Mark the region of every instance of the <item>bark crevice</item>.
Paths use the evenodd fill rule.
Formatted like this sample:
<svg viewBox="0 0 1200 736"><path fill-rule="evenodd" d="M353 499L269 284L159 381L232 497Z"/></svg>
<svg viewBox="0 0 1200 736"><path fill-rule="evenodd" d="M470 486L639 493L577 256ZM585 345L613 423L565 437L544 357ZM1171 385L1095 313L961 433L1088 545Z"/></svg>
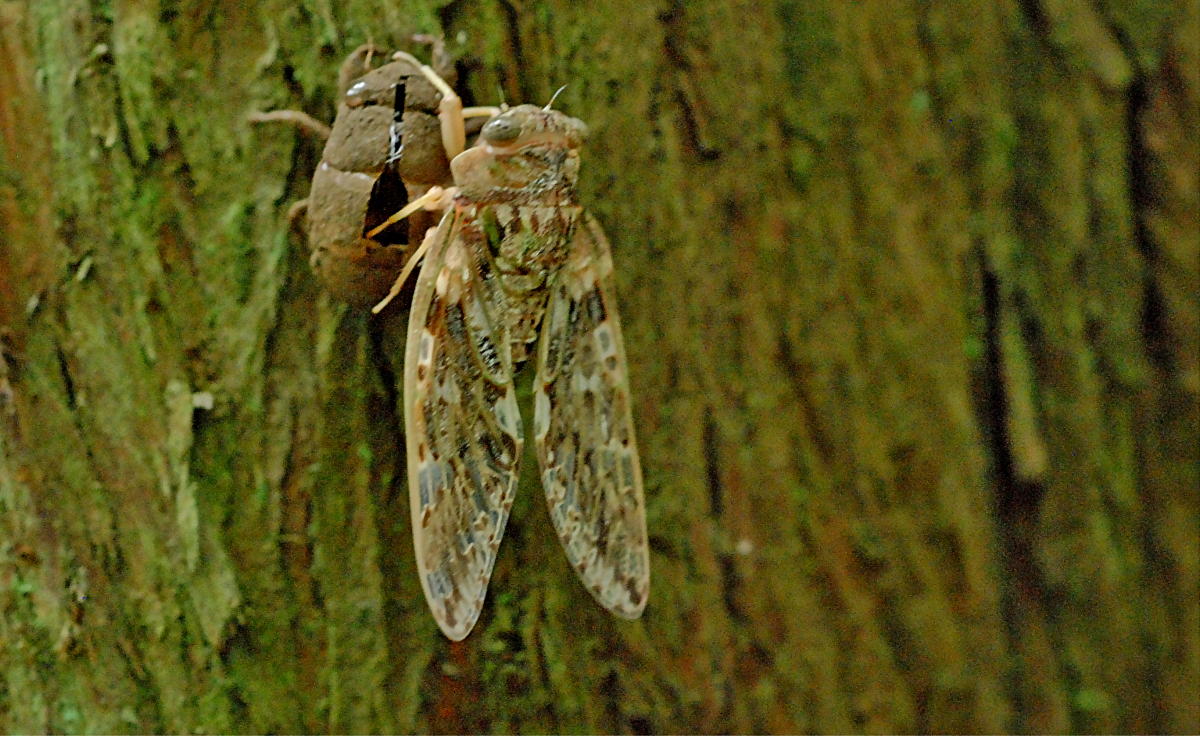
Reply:
<svg viewBox="0 0 1200 736"><path fill-rule="evenodd" d="M979 257L985 328L984 387L980 403L993 478L994 505L1000 569L1000 615L1005 627L1008 648L1012 659L1007 676L1007 686L1012 713L1009 729L1015 733L1029 731L1032 704L1028 702L1024 677L1020 670L1022 640L1030 617L1049 614L1049 606L1044 579L1036 558L1036 529L1040 504L1045 489L1038 484L1019 478L1016 470L1008 424L1009 402L1001 337L1002 288L998 276L987 264L986 257L980 252Z"/></svg>

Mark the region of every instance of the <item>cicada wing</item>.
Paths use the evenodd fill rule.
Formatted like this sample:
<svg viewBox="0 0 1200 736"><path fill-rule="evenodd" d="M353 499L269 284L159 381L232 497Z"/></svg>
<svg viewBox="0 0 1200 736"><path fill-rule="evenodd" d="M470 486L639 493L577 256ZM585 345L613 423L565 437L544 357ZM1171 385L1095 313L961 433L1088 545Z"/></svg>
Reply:
<svg viewBox="0 0 1200 736"><path fill-rule="evenodd" d="M649 593L649 565L643 484L632 418L628 372L612 282L612 263L608 243L596 222L585 214L574 230L566 263L551 283L538 352L534 424L536 448L551 518L569 559L587 589L604 606L621 617L636 618L642 613Z"/></svg>
<svg viewBox="0 0 1200 736"><path fill-rule="evenodd" d="M429 606L442 631L452 640L463 640L477 621L514 496L522 444L522 428L513 385L509 341L494 311L498 303L489 254L479 241L483 236L464 216L451 210L443 219L417 281L407 336L404 393L408 473L414 542L418 571Z"/></svg>

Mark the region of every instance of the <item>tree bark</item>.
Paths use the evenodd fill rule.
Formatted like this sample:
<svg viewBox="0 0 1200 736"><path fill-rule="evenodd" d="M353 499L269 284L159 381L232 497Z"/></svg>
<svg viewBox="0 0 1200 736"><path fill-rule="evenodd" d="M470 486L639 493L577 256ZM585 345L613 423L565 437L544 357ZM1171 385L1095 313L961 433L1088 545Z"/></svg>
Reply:
<svg viewBox="0 0 1200 736"><path fill-rule="evenodd" d="M1063 0L980 2L619 2L587 7L558 0L329 3L324 0L0 0L0 732L303 732L453 731L754 732L1200 731L1200 146L1200 4ZM427 611L412 559L399 406L404 311L375 319L324 296L309 269L307 244L287 230L286 207L305 195L321 144L290 128L249 126L250 112L292 107L331 120L340 58L364 40L405 49L415 32L443 34L457 55L467 103L544 102L565 82L557 107L590 123L582 173L585 199L612 239L647 489L653 577L650 607L636 624L611 619L578 584L555 539L529 462L478 628L460 645L443 640Z"/></svg>

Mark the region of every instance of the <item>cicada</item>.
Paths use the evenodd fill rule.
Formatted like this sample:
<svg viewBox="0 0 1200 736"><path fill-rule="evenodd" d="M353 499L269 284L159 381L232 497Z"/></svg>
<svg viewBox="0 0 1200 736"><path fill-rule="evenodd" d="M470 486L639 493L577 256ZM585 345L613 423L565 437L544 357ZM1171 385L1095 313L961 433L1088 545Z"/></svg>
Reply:
<svg viewBox="0 0 1200 736"><path fill-rule="evenodd" d="M632 419L628 371L614 291L611 249L597 221L580 206L577 194L579 152L587 129L582 122L546 106L521 105L504 110L483 125L478 143L451 160L455 188L444 195L448 210L421 247L426 254L417 279L406 340L404 402L409 487L416 560L425 596L441 630L453 641L467 637L479 616L516 490L525 435L514 388L514 373L535 356L533 439L550 516L569 561L592 597L618 616L632 619L641 615L649 594L649 563L642 475Z"/></svg>

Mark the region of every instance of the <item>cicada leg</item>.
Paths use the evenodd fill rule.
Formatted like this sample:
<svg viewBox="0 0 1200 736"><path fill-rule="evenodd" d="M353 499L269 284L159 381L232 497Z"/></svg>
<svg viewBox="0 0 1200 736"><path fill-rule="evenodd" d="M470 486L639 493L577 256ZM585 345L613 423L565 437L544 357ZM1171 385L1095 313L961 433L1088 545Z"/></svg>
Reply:
<svg viewBox="0 0 1200 736"><path fill-rule="evenodd" d="M393 54L393 59L402 59L414 64L441 95L438 110L443 145L447 158L451 160L465 149L466 140L465 119L475 117L491 117L501 112L499 107L474 107L464 108L461 99L449 84L430 66L422 63L407 52L400 51Z"/></svg>
<svg viewBox="0 0 1200 736"><path fill-rule="evenodd" d="M365 237L370 238L379 231L421 209L433 211L447 209L452 202L456 190L452 187L444 189L435 185L425 194L415 199L394 215L375 229L367 233ZM426 253L431 245L438 228L433 227L428 229L418 249L408 256L404 268L394 282L388 294L377 304L373 307L372 312L378 315L400 292L407 280Z"/></svg>
<svg viewBox="0 0 1200 736"><path fill-rule="evenodd" d="M381 232L396 223L421 210L434 211L445 210L451 205L456 189L432 186L426 193L411 201L401 209L365 234L366 238L373 239Z"/></svg>
<svg viewBox="0 0 1200 736"><path fill-rule="evenodd" d="M432 245L438 230L437 226L428 229L419 248L409 257L402 271L393 284L387 295L377 304L372 309L372 314L379 314L401 291L409 276L415 271L416 267Z"/></svg>

